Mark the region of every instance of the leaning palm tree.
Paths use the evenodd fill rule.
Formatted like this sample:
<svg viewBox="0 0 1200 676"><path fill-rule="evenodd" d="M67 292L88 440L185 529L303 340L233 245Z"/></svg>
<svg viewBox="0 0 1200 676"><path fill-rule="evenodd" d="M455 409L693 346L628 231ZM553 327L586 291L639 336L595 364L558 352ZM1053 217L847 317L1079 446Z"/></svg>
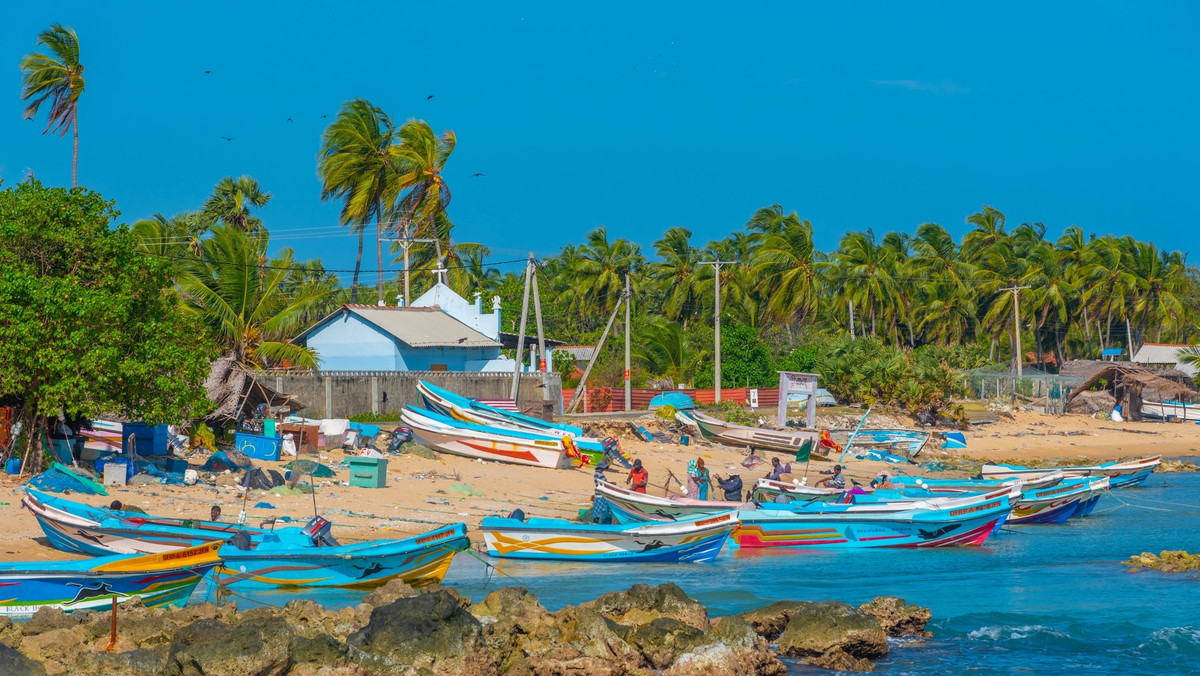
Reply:
<svg viewBox="0 0 1200 676"><path fill-rule="evenodd" d="M29 120L36 115L42 103L50 100L49 122L43 134L56 130L61 137L71 128L73 135L72 186L77 187L78 141L78 124L77 120L78 100L84 90L83 66L80 62L80 45L74 29L55 23L47 30L39 34L37 44L46 46L50 54L35 53L27 55L20 63L20 68L23 72L22 83L22 100L30 101L24 112L24 117Z"/></svg>
<svg viewBox="0 0 1200 676"><path fill-rule="evenodd" d="M274 196L266 191L262 190L257 180L247 175L235 178L231 176L223 178L218 182L203 207L202 213L213 223L222 222L246 232L259 232L262 228L261 218L251 215L251 208L262 209Z"/></svg>
<svg viewBox="0 0 1200 676"><path fill-rule="evenodd" d="M364 99L355 99L344 104L333 122L326 129L322 137L322 147L318 161L318 170L322 183L321 200L342 199L341 223L358 235L358 251L352 284L351 303L357 302L358 277L361 266L365 226L374 218L376 224L377 255L379 272L378 288L379 298L383 297L383 270L382 239L384 212L398 190L397 176L390 157L397 139L392 121L383 110Z"/></svg>
<svg viewBox="0 0 1200 676"><path fill-rule="evenodd" d="M1179 364L1190 365L1194 367L1200 368L1200 346L1193 346L1180 349L1177 352L1177 360Z"/></svg>
<svg viewBox="0 0 1200 676"><path fill-rule="evenodd" d="M390 213L390 220L397 231L406 235L416 232L421 232L434 240L437 260L442 258L442 250L451 246L449 230L439 233L437 216L445 212L451 200L451 193L444 179L442 172L456 145L456 137L452 131L446 131L439 138L423 120L413 120L402 125L398 131L399 144L392 147L389 160L395 173L395 198Z"/></svg>

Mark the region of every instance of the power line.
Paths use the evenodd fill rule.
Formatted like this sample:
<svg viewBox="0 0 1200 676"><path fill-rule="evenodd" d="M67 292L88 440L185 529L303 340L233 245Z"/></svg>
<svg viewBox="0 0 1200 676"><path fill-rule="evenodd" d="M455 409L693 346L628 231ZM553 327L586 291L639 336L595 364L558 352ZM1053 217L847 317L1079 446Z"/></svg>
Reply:
<svg viewBox="0 0 1200 676"><path fill-rule="evenodd" d="M167 254L145 251L146 255L163 258L204 262L209 262L219 266L227 266L271 270L278 270L302 272L346 273L350 274L354 273L355 269L332 269L322 268L318 270L310 268L302 260L289 265L254 264L220 260L206 257L200 258L193 256L174 256ZM488 267L518 263L525 263L527 259L515 259L502 261L488 262L485 267ZM461 265L444 265L442 269L467 269L471 266ZM357 272L361 274L381 272L381 269L364 269L360 268ZM382 272L404 272L405 268L384 268ZM420 271L420 268L412 268L411 271Z"/></svg>

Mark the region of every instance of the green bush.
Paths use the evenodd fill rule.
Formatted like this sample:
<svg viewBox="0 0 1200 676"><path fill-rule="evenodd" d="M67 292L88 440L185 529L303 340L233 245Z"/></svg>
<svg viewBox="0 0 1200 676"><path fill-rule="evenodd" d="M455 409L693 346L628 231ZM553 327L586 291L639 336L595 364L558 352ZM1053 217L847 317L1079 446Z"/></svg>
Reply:
<svg viewBox="0 0 1200 676"><path fill-rule="evenodd" d="M676 408L672 405L668 404L659 408L655 413L656 416L665 420L673 420L676 413Z"/></svg>
<svg viewBox="0 0 1200 676"><path fill-rule="evenodd" d="M349 418L350 421L360 423L393 422L401 420L400 414L394 411L376 414L369 412L359 413Z"/></svg>

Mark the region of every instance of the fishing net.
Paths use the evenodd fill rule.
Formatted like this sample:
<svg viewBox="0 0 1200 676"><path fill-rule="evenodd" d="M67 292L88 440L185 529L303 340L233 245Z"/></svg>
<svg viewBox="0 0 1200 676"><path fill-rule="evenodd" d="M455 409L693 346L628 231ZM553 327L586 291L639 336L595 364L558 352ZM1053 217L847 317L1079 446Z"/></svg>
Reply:
<svg viewBox="0 0 1200 676"><path fill-rule="evenodd" d="M306 459L298 459L283 465L284 469L292 470L305 475L311 475L316 478L330 478L335 476L334 470L327 466L318 462Z"/></svg>
<svg viewBox="0 0 1200 676"><path fill-rule="evenodd" d="M226 452L224 451L219 451L212 454L201 469L201 471L210 472L237 471L243 469L249 468L251 464L248 458L242 453L235 451Z"/></svg>
<svg viewBox="0 0 1200 676"><path fill-rule="evenodd" d="M55 466L32 478L29 483L36 488L43 491L57 493L63 493L69 491L73 491L78 493L96 495L101 493L93 488L94 484L83 481L79 477L61 470Z"/></svg>

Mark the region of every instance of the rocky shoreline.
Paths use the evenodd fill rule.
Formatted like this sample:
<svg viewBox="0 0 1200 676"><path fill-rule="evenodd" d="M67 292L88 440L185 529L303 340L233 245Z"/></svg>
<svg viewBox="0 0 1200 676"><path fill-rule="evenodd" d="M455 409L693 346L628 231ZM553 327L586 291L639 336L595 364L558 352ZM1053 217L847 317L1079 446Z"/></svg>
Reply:
<svg viewBox="0 0 1200 676"><path fill-rule="evenodd" d="M1139 572L1143 569L1153 569L1165 573L1176 573L1194 571L1200 571L1200 554L1193 554L1180 550L1164 550L1158 556L1148 551L1134 556L1122 563L1131 566L1128 572Z"/></svg>
<svg viewBox="0 0 1200 676"><path fill-rule="evenodd" d="M25 623L0 618L0 672L8 676L35 676L84 673L111 676L373 676L378 674L487 676L577 674L699 676L786 675L781 656L828 669L868 671L888 652L888 636L926 637L930 611L895 597L880 597L857 607L845 603L785 601L739 615L710 618L707 608L673 584L639 585L552 613L528 590L518 587L500 588L474 604L450 588L436 587L417 592L396 581L370 594L359 606L333 611L307 600L294 600L281 607L258 607L239 612L235 603L194 605L181 609L148 609L135 600L119 607L117 643L109 653L111 613L83 611L71 614L45 608Z"/></svg>

